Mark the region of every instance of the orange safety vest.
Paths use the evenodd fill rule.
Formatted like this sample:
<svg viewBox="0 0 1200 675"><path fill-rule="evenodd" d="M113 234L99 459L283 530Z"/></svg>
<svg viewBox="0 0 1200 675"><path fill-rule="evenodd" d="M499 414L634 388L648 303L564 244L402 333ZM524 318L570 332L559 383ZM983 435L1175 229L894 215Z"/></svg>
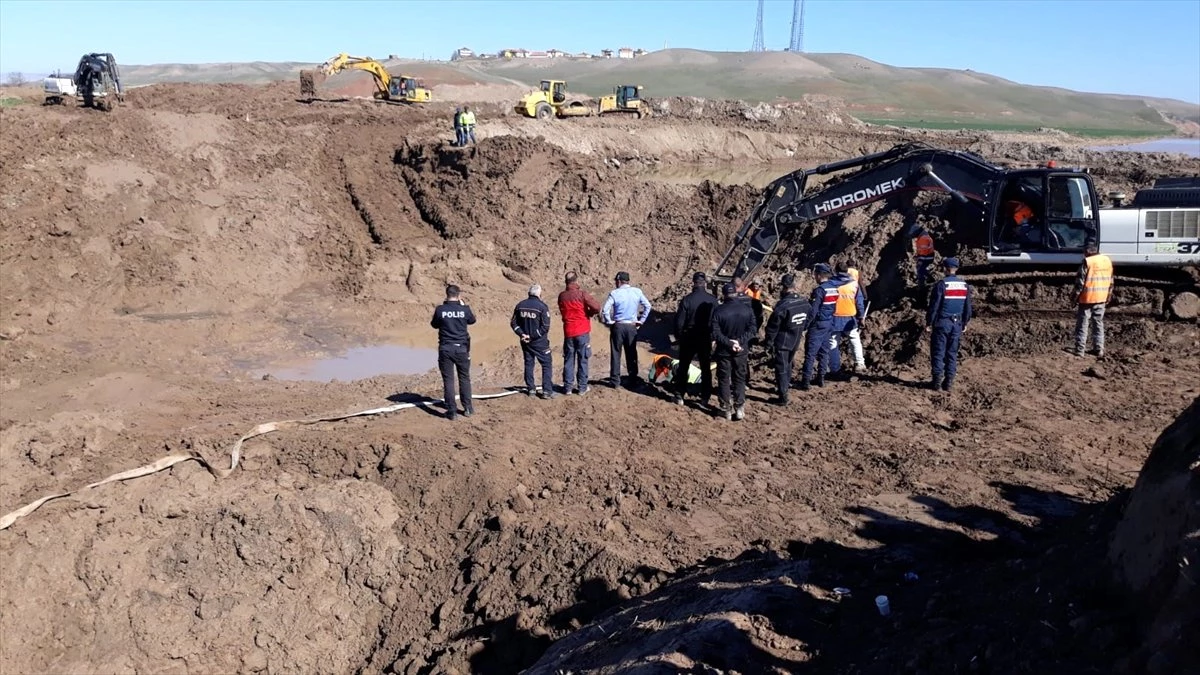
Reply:
<svg viewBox="0 0 1200 675"><path fill-rule="evenodd" d="M858 289L858 285L856 281L852 281L837 287L837 298L833 316L838 317L848 317L855 316L857 312L856 299Z"/></svg>
<svg viewBox="0 0 1200 675"><path fill-rule="evenodd" d="M915 253L917 257L927 257L932 258L935 254L934 242L932 237L928 233L918 236L915 242Z"/></svg>
<svg viewBox="0 0 1200 675"><path fill-rule="evenodd" d="M857 269L853 268L848 268L847 273L855 282L859 282L859 273Z"/></svg>
<svg viewBox="0 0 1200 675"><path fill-rule="evenodd" d="M1111 260L1107 255L1097 254L1084 259L1087 267L1086 278L1083 289L1079 298L1079 304L1103 304L1107 302L1110 296L1113 278L1113 268Z"/></svg>
<svg viewBox="0 0 1200 675"><path fill-rule="evenodd" d="M745 293L750 299L761 301L763 293L761 289L757 291L752 290L754 289L746 288Z"/></svg>
<svg viewBox="0 0 1200 675"><path fill-rule="evenodd" d="M1019 225L1028 220L1032 219L1034 215L1033 210L1025 203L1018 201L1011 201L1006 204L1011 211L1014 223Z"/></svg>

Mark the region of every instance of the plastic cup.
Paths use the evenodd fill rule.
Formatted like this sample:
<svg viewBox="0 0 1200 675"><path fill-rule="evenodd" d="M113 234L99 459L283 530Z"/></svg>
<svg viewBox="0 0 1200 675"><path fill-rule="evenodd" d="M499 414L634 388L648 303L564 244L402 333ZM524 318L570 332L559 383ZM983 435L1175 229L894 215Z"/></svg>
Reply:
<svg viewBox="0 0 1200 675"><path fill-rule="evenodd" d="M881 616L886 616L890 615L890 605L888 597L885 595L880 595L875 598L875 603Z"/></svg>

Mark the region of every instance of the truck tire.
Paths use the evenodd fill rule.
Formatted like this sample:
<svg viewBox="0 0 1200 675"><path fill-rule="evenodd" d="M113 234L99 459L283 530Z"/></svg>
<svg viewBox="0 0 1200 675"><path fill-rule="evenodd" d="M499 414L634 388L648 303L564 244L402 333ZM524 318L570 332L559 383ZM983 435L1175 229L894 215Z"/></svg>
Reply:
<svg viewBox="0 0 1200 675"><path fill-rule="evenodd" d="M535 113L535 118L543 120L547 120L553 118L553 109L548 103L543 102L536 104Z"/></svg>

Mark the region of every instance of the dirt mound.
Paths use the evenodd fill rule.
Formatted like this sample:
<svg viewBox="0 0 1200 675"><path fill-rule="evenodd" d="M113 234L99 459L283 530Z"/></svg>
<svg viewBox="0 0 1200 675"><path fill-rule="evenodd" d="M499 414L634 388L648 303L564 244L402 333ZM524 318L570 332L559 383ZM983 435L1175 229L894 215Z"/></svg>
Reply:
<svg viewBox="0 0 1200 675"><path fill-rule="evenodd" d="M1138 478L1122 520L1116 529L1109 554L1117 578L1146 628L1146 645L1139 656L1148 673L1187 673L1200 671L1200 651L1187 637L1200 633L1200 591L1196 571L1200 555L1200 401L1199 397L1157 441Z"/></svg>

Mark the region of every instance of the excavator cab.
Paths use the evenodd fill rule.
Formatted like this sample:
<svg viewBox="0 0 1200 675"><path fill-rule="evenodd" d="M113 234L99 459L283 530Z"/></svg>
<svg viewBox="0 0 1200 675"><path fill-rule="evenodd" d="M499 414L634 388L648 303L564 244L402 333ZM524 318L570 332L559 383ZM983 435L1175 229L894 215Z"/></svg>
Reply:
<svg viewBox="0 0 1200 675"><path fill-rule="evenodd" d="M990 231L990 247L993 255L1009 257L1042 254L1080 254L1088 240L1099 240L1098 200L1090 176L1080 172L1058 172L1050 170L1014 171L1007 177L993 206Z"/></svg>

